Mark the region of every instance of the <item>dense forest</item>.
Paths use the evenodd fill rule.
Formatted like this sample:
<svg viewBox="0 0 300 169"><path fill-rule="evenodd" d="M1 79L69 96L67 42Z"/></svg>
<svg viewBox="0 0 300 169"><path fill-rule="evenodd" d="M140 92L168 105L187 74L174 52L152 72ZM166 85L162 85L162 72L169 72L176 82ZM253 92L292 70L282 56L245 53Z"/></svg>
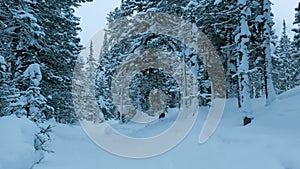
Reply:
<svg viewBox="0 0 300 169"><path fill-rule="evenodd" d="M146 32L137 37L130 37L135 44L123 41L113 47L109 46L109 37L105 42L102 51L104 55L103 63L110 65L97 68L99 57L93 55L93 42L89 46L90 54L84 60L78 57L83 47L77 34L81 29L79 25L79 18L74 15L74 10L87 0L69 0L65 1L51 0L1 0L0 8L0 117L15 114L19 117L25 116L38 123L54 118L58 123L75 123L79 115L75 114L72 93L72 83L74 67L76 63L82 64L82 76L91 77L89 73L98 70L96 82L97 88L96 93L100 109L99 113L103 113L105 119L119 119L120 113L108 101L106 105L100 104L99 100L110 99L110 89L106 80L101 71L107 70L115 60L121 61L125 53L134 52L131 45L137 47L143 45L149 48L160 47L172 52L182 53L182 56L188 60L192 55L187 55L183 52L186 48L178 41L166 36L151 36ZM158 12L174 15L195 24L211 41L221 58L225 71L228 98L238 98L238 106L246 119L253 119L253 112L250 102L251 98L266 97L266 106L276 99L276 95L300 85L300 4L295 9L296 13L294 22L295 28L291 30L295 33L293 38L288 37L286 32L287 28L284 20L282 34L278 38L272 27L274 23L270 0L228 0L219 1L203 0L183 0L179 1L155 0L122 0L121 5L108 14L107 21L111 23L120 18L126 16L135 15L142 12ZM179 106L177 90L169 90L176 88L176 84L169 75L157 70L148 70L142 72L136 77L131 85L131 92L130 97L143 96L134 101L135 107L141 110L147 109L147 98L151 90L159 88L167 95L167 106L174 107ZM210 103L211 92L210 79L204 68L200 63L198 76L201 105L206 105ZM156 80L157 84L150 82L146 84L140 81L153 81L153 76L162 78ZM88 112L89 108L87 104L87 109L82 111ZM121 33L116 30L114 34Z"/></svg>
<svg viewBox="0 0 300 169"><path fill-rule="evenodd" d="M100 37L92 38L85 48L82 44L79 34L82 30L79 17L75 13L77 9L94 0L0 0L0 169L48 169L63 168L67 169L98 168L170 168L241 168L245 169L262 168L299 168L299 151L300 137L299 133L300 65L300 3L294 7L293 28L287 27L286 20L281 21L283 27L281 35L275 34L271 0L120 0L120 5L107 14L107 24ZM287 36L290 29L293 33L293 37Z"/></svg>

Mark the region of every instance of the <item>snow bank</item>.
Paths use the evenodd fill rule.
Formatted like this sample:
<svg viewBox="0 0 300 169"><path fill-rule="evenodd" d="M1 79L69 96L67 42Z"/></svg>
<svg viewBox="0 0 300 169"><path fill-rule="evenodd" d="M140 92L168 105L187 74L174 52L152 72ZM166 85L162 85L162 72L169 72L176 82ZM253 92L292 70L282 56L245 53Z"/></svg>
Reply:
<svg viewBox="0 0 300 169"><path fill-rule="evenodd" d="M292 97L292 96L296 96L300 94L300 87L296 87L292 89L279 95L277 98L283 100L281 99L286 99Z"/></svg>
<svg viewBox="0 0 300 169"><path fill-rule="evenodd" d="M191 132L181 143L171 150L161 155L152 158L140 159L129 159L116 156L100 148L89 139L80 126L74 126L57 124L54 130L51 148L55 153L46 154L44 159L39 164L34 166L34 169L97 169L101 168L106 169L167 169L181 169L185 168L194 169L292 169L300 169L299 153L300 151L300 136L299 131L300 127L299 118L300 120L299 105L300 95L296 89L286 93L284 98L278 100L266 108L264 99L252 100L255 117L252 123L247 126L242 126L242 116L236 106L238 102L234 99L229 99L226 105L224 115L216 131L205 144L198 144L199 135L209 108L201 108L195 125ZM151 136L160 132L170 126L172 120L165 118L143 126L130 123L120 125L118 122L111 121L111 125L122 133L137 138Z"/></svg>
<svg viewBox="0 0 300 169"><path fill-rule="evenodd" d="M0 120L0 169L30 169L37 162L42 158L40 152L36 152L34 146L34 141L35 133L39 133L39 128L32 122L25 117L19 118L13 115L8 117L1 117Z"/></svg>

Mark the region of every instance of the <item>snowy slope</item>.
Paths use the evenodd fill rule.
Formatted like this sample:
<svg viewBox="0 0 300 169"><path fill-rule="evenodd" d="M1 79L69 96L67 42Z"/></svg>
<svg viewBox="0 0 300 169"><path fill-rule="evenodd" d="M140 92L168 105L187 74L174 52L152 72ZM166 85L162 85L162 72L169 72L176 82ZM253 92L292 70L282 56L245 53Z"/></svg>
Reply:
<svg viewBox="0 0 300 169"><path fill-rule="evenodd" d="M241 121L242 117L236 108L236 100L228 100L222 120L217 130L211 138L204 144L199 144L198 141L199 134L205 118L207 114L208 108L201 108L196 124L186 139L173 149L168 152L156 157L145 159L131 159L119 157L111 154L101 149L89 139L83 131L80 126L71 126L58 124L54 129L52 148L55 152L46 155L42 162L34 167L34 169L119 169L123 168L128 169L180 169L184 168L197 169L300 169L300 113L299 108L300 92L300 88L290 91L281 97L271 106L265 108L263 99L253 100L253 105L255 113L255 118L252 124L243 127ZM120 127L121 131L126 132L130 135L140 137L146 134L151 136L156 128L159 132L162 128L166 128L170 125L170 121L165 120L157 122L151 126L139 126L133 130L133 124L126 124L121 126L117 124L112 124L116 127Z"/></svg>
<svg viewBox="0 0 300 169"><path fill-rule="evenodd" d="M35 133L38 133L39 131L38 127L31 121L24 117L20 118L20 119L13 115L12 116L0 118L0 136L1 134L0 141L0 169L29 169L37 162L41 159L42 155L40 152L36 152L34 146L34 139Z"/></svg>

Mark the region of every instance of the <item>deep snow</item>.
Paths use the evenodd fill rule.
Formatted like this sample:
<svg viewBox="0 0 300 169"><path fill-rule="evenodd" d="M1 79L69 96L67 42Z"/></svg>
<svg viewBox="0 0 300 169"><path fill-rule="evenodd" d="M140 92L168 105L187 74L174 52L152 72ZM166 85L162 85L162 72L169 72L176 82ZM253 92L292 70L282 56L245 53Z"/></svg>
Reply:
<svg viewBox="0 0 300 169"><path fill-rule="evenodd" d="M0 118L0 136L1 134L0 141L0 169L28 169L30 168L41 159L43 154L41 152L35 151L34 142L35 134L39 132L39 128L32 122L28 119L24 117L18 118L13 115L12 116Z"/></svg>
<svg viewBox="0 0 300 169"><path fill-rule="evenodd" d="M34 166L34 169L118 169L122 168L131 169L180 169L184 168L197 169L300 169L300 107L299 103L300 97L300 86L279 96L277 100L270 106L264 107L265 99L252 100L255 118L249 126L242 127L242 116L236 108L236 101L232 99L228 100L226 105L224 114L219 126L216 131L206 143L202 144L198 144L198 138L209 108L201 108L197 121L191 132L186 139L173 149L159 156L145 159L130 159L116 156L101 149L88 138L79 125L72 126L68 125L56 124L54 131L51 149L56 152L47 154L40 164ZM4 160L13 161L16 159L23 163L34 160L30 159L31 156L24 155L24 148L19 146L14 147L15 136L10 137L16 130L21 134L20 138L27 139L31 132L27 133L22 131L24 126L17 123L16 119L9 119L12 117L0 118L0 133L7 141L0 140L0 164L9 164ZM153 134L155 130L161 131L161 129L170 126L171 120L164 119L147 126L139 126L135 128L133 124L125 124L111 123L114 127L129 135L139 137ZM9 169L28 169L26 167L18 168L17 163L10 163ZM9 152L10 147L14 151L19 151L19 155ZM11 158L2 158L12 154ZM27 121L23 118L17 121ZM28 152L32 155L32 150Z"/></svg>

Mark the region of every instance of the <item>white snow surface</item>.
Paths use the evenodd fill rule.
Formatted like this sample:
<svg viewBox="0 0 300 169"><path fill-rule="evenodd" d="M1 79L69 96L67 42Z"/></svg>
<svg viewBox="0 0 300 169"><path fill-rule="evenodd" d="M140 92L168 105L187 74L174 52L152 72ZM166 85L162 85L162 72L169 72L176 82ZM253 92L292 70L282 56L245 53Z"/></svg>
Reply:
<svg viewBox="0 0 300 169"><path fill-rule="evenodd" d="M39 132L39 128L32 122L28 119L24 117L18 118L14 115L0 118L0 136L1 134L0 143L0 169L28 169L32 168L34 164L40 160L42 156L41 152L35 151L34 144L34 140L35 134Z"/></svg>
<svg viewBox="0 0 300 169"><path fill-rule="evenodd" d="M122 169L181 169L185 168L194 169L300 169L300 113L299 111L300 89L299 87L284 94L270 106L265 107L265 99L252 100L255 118L251 124L247 126L242 126L242 115L236 108L236 100L232 99L228 100L225 109L223 117L216 131L205 144L198 144L198 138L209 108L208 107L200 109L197 121L191 132L181 143L171 150L165 153L155 157L144 159L132 159L119 157L103 150L90 140L79 125L68 125L56 124L53 135L51 148L55 153L46 154L44 159L38 164L33 167L33 169ZM150 136L165 128L170 126L174 117L168 118L168 113L165 119L161 119L148 125L142 126L131 123L125 124L121 124L114 122L110 122L111 125L126 134L137 137ZM10 136L16 134L15 130L20 133L19 129L15 129L18 125L15 119L8 118L0 119L0 129L2 137L0 140L0 160L0 164L3 164L3 158L13 153L1 150L6 148L5 144L9 145L20 140ZM10 166L0 169L12 169L17 168L13 165L18 165L14 158L5 158L12 162ZM30 156L25 154L18 156L18 160L22 159L19 163L27 163ZM26 152L20 143L20 146L16 147L14 151ZM3 138L8 141L3 143ZM30 131L27 135L33 135ZM28 137L23 134L23 137Z"/></svg>

